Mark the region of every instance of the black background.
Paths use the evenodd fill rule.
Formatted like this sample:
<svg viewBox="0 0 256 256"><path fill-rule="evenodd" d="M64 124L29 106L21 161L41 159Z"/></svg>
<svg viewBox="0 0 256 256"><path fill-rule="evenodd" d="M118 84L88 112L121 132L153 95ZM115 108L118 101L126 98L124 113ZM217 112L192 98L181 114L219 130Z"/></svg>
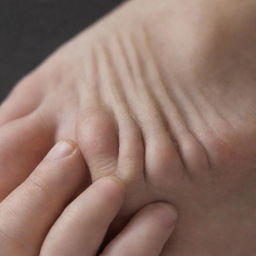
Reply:
<svg viewBox="0 0 256 256"><path fill-rule="evenodd" d="M0 101L4 98L15 83L23 76L36 66L59 46L64 42L92 23L117 5L123 0L0 0Z"/></svg>

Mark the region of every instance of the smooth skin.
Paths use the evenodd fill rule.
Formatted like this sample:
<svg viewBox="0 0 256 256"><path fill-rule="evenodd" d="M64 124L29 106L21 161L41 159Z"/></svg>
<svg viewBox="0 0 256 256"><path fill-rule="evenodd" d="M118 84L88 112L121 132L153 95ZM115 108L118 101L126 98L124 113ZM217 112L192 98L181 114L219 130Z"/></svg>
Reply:
<svg viewBox="0 0 256 256"><path fill-rule="evenodd" d="M95 256L101 245L110 224L116 216L124 202L125 194L125 185L121 180L115 177L102 178L76 197L84 180L85 166L79 150L73 143L61 140L51 151L28 178L0 204L0 256L7 256L85 256ZM166 203L156 203L146 206L136 214L120 234L109 243L101 255L108 256L158 256L173 231L177 214L174 208Z"/></svg>

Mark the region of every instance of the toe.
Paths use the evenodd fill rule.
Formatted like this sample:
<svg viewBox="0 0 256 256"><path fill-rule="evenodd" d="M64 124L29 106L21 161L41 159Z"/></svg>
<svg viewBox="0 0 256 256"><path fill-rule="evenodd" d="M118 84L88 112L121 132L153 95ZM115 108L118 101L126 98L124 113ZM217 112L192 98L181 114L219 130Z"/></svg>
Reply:
<svg viewBox="0 0 256 256"><path fill-rule="evenodd" d="M1 226L1 230L5 235L1 241L1 245L5 244L3 253L1 247L1 255L37 255L44 239L50 228L64 209L75 196L83 185L85 175L85 166L81 155L75 144L71 141L62 141L57 144L49 153L30 176L12 193L1 203L1 208L0 215L2 220L4 219L4 225Z"/></svg>
<svg viewBox="0 0 256 256"><path fill-rule="evenodd" d="M50 126L45 126L45 124L49 122L46 120L42 120L41 116L35 112L30 115L20 119L11 122L5 125L0 128L0 201L22 182L37 165L53 144L53 133Z"/></svg>
<svg viewBox="0 0 256 256"><path fill-rule="evenodd" d="M42 98L43 93L41 88L38 84L39 82L37 78L33 75L29 75L29 76L25 78L15 87L7 98L2 104L0 108L0 126L6 123L11 121L25 116L31 113L40 105Z"/></svg>
<svg viewBox="0 0 256 256"><path fill-rule="evenodd" d="M163 131L156 134L151 134L153 135L147 137L146 158L146 180L150 182L155 187L161 190L165 190L169 191L170 188L178 185L184 176L185 170L179 156L177 149L167 133Z"/></svg>
<svg viewBox="0 0 256 256"><path fill-rule="evenodd" d="M109 113L98 110L94 111L82 118L78 126L78 136L77 140L91 173L92 179L93 181L98 179L104 176L111 175L116 173L119 143L117 128L116 124L114 120Z"/></svg>
<svg viewBox="0 0 256 256"><path fill-rule="evenodd" d="M128 183L131 182L144 180L144 172L145 168L144 164L145 160L144 155L144 145L143 138L141 132L139 128L129 115L125 113L119 116L118 122L119 132L119 147L118 170L118 175L124 180Z"/></svg>

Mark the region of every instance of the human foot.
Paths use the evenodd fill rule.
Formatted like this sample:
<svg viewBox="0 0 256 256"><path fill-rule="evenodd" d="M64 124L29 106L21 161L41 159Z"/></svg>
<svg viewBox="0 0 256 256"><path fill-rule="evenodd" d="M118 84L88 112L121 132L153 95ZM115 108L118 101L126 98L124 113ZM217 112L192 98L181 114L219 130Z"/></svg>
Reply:
<svg viewBox="0 0 256 256"><path fill-rule="evenodd" d="M17 255L22 256L49 256L54 255L71 256L80 255L95 256L100 249L103 240L110 224L118 213L125 199L125 184L115 176L101 179L79 194L83 185L83 180L86 176L84 162L80 151L73 142L62 141L57 144L24 182L0 203L0 244L1 250L0 255L5 256ZM155 203L147 206L139 212L125 228L107 247L101 254L106 256L123 255L138 255L159 256L164 246L174 229L177 216L176 210L170 205L162 203Z"/></svg>
<svg viewBox="0 0 256 256"><path fill-rule="evenodd" d="M117 228L142 206L153 201L163 200L174 203L179 210L180 217L176 235L166 248L164 255L228 255L252 255L256 250L254 242L256 223L256 177L254 160L256 153L255 138L256 130L254 114L256 93L254 72L256 51L255 46L256 39L253 33L255 7L251 1L225 6L232 1L206 1L186 2L163 0L157 6L154 0L134 0L85 32L61 49L21 83L1 108L0 121L2 125L0 142L1 172L1 197L23 180L56 140L68 137L76 140L80 144L94 180L116 172L128 183L128 195L126 204L114 227ZM24 100L27 95L33 95L33 99ZM12 172L18 165L20 169L16 173Z"/></svg>

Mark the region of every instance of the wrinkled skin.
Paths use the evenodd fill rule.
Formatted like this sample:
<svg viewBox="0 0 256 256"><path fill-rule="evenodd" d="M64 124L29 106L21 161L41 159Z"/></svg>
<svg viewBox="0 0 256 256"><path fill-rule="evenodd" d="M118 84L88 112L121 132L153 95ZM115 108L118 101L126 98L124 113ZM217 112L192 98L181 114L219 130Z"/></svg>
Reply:
<svg viewBox="0 0 256 256"><path fill-rule="evenodd" d="M251 1L209 1L147 0L135 0L128 3L87 30L61 48L36 70L21 81L0 109L0 194L2 199L25 179L56 140L67 138L74 139L80 146L93 180L116 173L127 183L128 194L125 206L113 226L117 230L137 210L148 203L156 201L168 201L175 205L179 212L179 221L175 235L164 250L162 255L193 256L229 255L236 256L252 256L256 250L256 174L255 169L256 143L256 85L256 64L255 3Z"/></svg>

